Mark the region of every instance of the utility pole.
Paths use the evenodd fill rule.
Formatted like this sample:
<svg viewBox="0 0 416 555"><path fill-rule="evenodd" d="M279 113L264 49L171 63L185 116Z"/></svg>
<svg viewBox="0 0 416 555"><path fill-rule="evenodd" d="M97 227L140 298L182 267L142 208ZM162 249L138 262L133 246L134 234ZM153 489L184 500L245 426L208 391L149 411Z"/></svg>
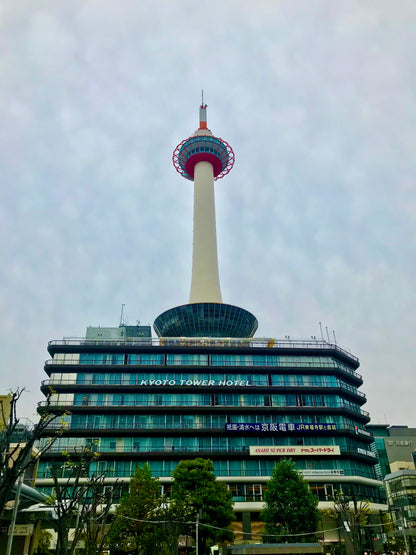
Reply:
<svg viewBox="0 0 416 555"><path fill-rule="evenodd" d="M18 480L15 496L12 515L9 530L9 535L6 550L6 555L10 555L11 553L12 546L14 534L14 531L16 520L18 508L20 501L20 497L24 476L24 472L22 472Z"/></svg>
<svg viewBox="0 0 416 555"><path fill-rule="evenodd" d="M196 517L196 548L195 555L199 555L199 517L200 519L199 510Z"/></svg>
<svg viewBox="0 0 416 555"><path fill-rule="evenodd" d="M199 555L199 529L200 519L202 516L202 510L200 509L197 514L196 517L196 548L195 555Z"/></svg>
<svg viewBox="0 0 416 555"><path fill-rule="evenodd" d="M406 529L406 520L403 513L403 511L401 508L401 516L403 537L405 548L406 554L409 554L409 552L406 534L405 527Z"/></svg>

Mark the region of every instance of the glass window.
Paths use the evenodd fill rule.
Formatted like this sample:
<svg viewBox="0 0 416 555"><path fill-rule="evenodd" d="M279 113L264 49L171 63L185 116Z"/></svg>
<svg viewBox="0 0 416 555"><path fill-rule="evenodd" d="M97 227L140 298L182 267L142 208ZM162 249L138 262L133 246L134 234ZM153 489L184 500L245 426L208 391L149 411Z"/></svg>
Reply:
<svg viewBox="0 0 416 555"><path fill-rule="evenodd" d="M128 354L127 364L140 365L164 365L164 355L157 353L149 353L145 354Z"/></svg>
<svg viewBox="0 0 416 555"><path fill-rule="evenodd" d="M206 366L208 363L208 355L204 354L168 354L166 358L167 365L202 365Z"/></svg>
<svg viewBox="0 0 416 555"><path fill-rule="evenodd" d="M211 449L211 438L209 437L200 437L199 440L199 450L202 451L210 451Z"/></svg>
<svg viewBox="0 0 416 555"><path fill-rule="evenodd" d="M77 384L88 384L92 383L92 377L93 375L89 373L79 373L77 376L77 381L76 379Z"/></svg>
<svg viewBox="0 0 416 555"><path fill-rule="evenodd" d="M235 460L231 460L229 461L230 475L232 476L241 475L242 469L242 465L243 461Z"/></svg>

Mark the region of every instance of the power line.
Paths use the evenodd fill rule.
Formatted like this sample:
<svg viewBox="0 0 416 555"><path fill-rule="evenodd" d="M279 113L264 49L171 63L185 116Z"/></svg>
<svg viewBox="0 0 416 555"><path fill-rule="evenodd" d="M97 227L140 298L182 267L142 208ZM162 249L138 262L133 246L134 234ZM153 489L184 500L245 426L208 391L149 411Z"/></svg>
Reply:
<svg viewBox="0 0 416 555"><path fill-rule="evenodd" d="M244 536L266 535L269 537L286 538L291 538L309 536L317 534L322 534L335 531L342 530L343 526L330 529L320 530L315 532L292 534L274 534L263 532L251 532L235 531L229 528L222 528L206 523L199 522L199 526L213 529L221 531L231 531L235 534L239 534ZM137 519L121 515L125 519L137 522L152 524L176 524L196 526L196 521L187 521L165 520L153 520ZM376 526L383 526L381 525L368 525L369 527Z"/></svg>

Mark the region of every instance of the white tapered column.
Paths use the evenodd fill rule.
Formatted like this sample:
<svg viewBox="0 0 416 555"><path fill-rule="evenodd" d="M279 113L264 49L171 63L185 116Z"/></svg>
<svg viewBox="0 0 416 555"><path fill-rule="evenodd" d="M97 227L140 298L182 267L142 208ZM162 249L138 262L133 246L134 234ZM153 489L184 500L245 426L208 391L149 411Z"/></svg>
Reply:
<svg viewBox="0 0 416 555"><path fill-rule="evenodd" d="M192 275L190 298L189 303L209 302L222 303L219 279L216 230L214 182L213 167L209 162L202 161L196 164L194 171L194 215Z"/></svg>

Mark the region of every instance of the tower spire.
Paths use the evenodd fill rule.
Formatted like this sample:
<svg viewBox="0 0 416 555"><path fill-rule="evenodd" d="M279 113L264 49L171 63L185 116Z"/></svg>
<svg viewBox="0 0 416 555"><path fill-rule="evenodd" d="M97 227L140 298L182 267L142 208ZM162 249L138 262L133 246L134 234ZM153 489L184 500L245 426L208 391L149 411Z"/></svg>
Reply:
<svg viewBox="0 0 416 555"><path fill-rule="evenodd" d="M221 139L214 137L207 127L206 106L203 102L203 91L202 93L202 103L200 107L200 125L194 136L187 139L178 145L173 156L173 162L178 172L185 177L194 181L194 220L193 241L192 276L190 298L189 303L206 302L222 303L219 278L217 248L215 206L214 180L224 176L230 171L234 163L234 154L230 145Z"/></svg>
<svg viewBox="0 0 416 555"><path fill-rule="evenodd" d="M199 129L207 129L207 106L204 102L203 89L201 92L202 100L200 108L200 124Z"/></svg>

